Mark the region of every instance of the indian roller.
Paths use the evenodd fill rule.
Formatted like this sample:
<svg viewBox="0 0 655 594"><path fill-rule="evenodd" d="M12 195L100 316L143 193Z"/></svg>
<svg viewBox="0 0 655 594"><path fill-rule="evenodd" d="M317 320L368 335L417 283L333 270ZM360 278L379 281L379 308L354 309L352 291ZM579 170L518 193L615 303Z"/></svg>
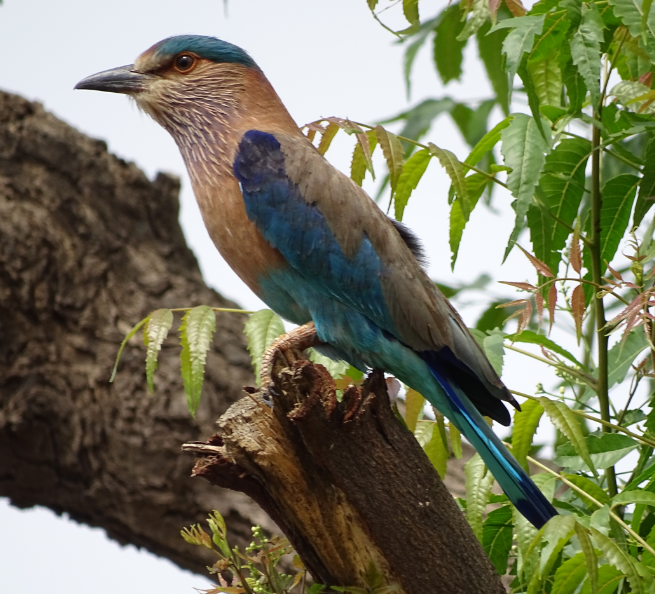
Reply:
<svg viewBox="0 0 655 594"><path fill-rule="evenodd" d="M483 414L506 426L511 420L503 401L519 407L448 300L422 270L419 243L406 227L388 218L362 188L329 164L299 129L260 68L242 48L208 36L183 35L164 39L139 56L134 64L100 72L79 82L75 88L127 94L172 135L182 154L208 232L223 257L245 283L278 315L300 326L313 321L322 351L335 359L347 361L359 370L381 369L420 392L435 408L445 415L474 446L511 501L530 522L539 528L557 512L491 429Z"/></svg>

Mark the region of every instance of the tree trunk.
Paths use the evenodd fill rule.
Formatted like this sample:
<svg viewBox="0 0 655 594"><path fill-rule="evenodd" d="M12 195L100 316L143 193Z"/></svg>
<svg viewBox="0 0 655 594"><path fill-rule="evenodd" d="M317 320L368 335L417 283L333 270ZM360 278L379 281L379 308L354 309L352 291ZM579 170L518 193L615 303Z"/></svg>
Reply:
<svg viewBox="0 0 655 594"><path fill-rule="evenodd" d="M203 283L195 258L186 245L178 221L178 180L160 173L152 183L135 166L108 154L105 143L87 138L43 110L42 106L0 91L0 447L0 494L19 507L41 505L93 526L102 527L113 539L143 547L203 575L214 557L182 541L180 528L203 521L210 510L218 509L227 520L230 541L244 548L250 542L253 523L275 532L275 525L249 497L190 478L192 457L179 451L181 444L212 435L221 413L220 458L227 466L218 468L216 451L196 464L195 474L248 494L266 510L292 541L319 582L357 586L369 560L407 592L502 592L498 579L455 504L414 439L392 416L383 382L373 377L363 390L349 390L337 404L333 384L322 368L299 360L283 371L278 360L275 376L279 394L273 411L242 396L241 387L254 383L239 315L218 314L216 337L209 353L203 395L196 419L188 415L174 339L164 344L159 360L154 397L147 393L144 372L144 349L135 338L126 347L115 384L108 381L118 346L129 328L154 309L202 305L234 307ZM461 462L450 465L446 485L460 496L463 492Z"/></svg>
<svg viewBox="0 0 655 594"><path fill-rule="evenodd" d="M233 541L245 547L252 539L251 526L259 522L269 530L277 529L257 505L242 494L218 490L189 476L194 458L179 451L183 442L212 435L217 417L242 395L241 387L254 382L242 332L244 315L218 314L216 339L208 356L207 375L200 408L194 421L188 412L179 372L178 346L163 346L153 396L147 393L144 371L144 347L134 338L126 348L115 384L108 382L118 346L129 328L156 308L201 305L235 307L204 284L195 257L186 245L178 221L178 180L162 173L151 183L137 167L108 154L105 143L87 138L32 103L14 95L0 92L0 377L0 494L19 507L43 505L83 523L104 528L112 539L145 547L185 568L204 574L213 557L182 541L180 528L205 520L208 510L217 509L227 518Z"/></svg>
<svg viewBox="0 0 655 594"><path fill-rule="evenodd" d="M194 474L219 486L243 491L260 504L282 529L316 581L331 586L366 586L366 572L373 563L389 584L396 584L407 594L446 592L453 594L504 593L504 587L460 510L411 432L395 417L389 402L384 374L374 371L361 388L349 387L338 402L333 379L321 365L313 365L294 351L287 361L284 350L274 361L272 377L272 409L259 394L238 401L219 420L220 432L207 444L187 444L184 448L198 453Z"/></svg>

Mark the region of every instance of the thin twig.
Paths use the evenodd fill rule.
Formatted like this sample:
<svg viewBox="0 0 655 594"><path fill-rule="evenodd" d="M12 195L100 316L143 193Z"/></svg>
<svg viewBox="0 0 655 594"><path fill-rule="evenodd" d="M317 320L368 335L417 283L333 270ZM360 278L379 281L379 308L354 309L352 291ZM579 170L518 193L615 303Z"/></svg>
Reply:
<svg viewBox="0 0 655 594"><path fill-rule="evenodd" d="M585 413L577 409L568 408L572 413L576 415L610 428L627 435L644 445L655 448L655 441L652 441L642 436L636 434L621 426L616 425L594 416ZM539 401L538 397L533 396L513 390L509 390L512 394L532 400Z"/></svg>

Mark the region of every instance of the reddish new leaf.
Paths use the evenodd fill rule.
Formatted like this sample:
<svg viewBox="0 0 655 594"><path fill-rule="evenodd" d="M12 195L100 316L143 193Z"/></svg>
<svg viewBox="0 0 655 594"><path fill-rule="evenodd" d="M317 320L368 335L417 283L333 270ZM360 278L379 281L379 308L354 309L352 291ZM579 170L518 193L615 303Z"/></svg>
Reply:
<svg viewBox="0 0 655 594"><path fill-rule="evenodd" d="M619 272L615 270L608 264L609 265L607 265L610 272L617 280L622 281L622 276Z"/></svg>
<svg viewBox="0 0 655 594"><path fill-rule="evenodd" d="M556 307L557 297L557 290L554 282L550 286L548 294L549 323L549 334L551 330L554 320Z"/></svg>
<svg viewBox="0 0 655 594"><path fill-rule="evenodd" d="M584 292L581 284L578 284L573 291L571 298L571 306L576 328L577 339L579 344L582 332L582 323L585 310L585 301Z"/></svg>
<svg viewBox="0 0 655 594"><path fill-rule="evenodd" d="M518 299L520 300L516 300L509 302L497 305L496 308L497 309L508 307L510 307L520 305L526 303L527 299Z"/></svg>
<svg viewBox="0 0 655 594"><path fill-rule="evenodd" d="M496 20L497 12L500 6L501 2L501 0L489 0L489 10L491 18L492 23L495 24Z"/></svg>
<svg viewBox="0 0 655 594"><path fill-rule="evenodd" d="M514 17L520 17L526 15L526 10L522 4L520 0L505 0L506 5Z"/></svg>
<svg viewBox="0 0 655 594"><path fill-rule="evenodd" d="M517 282L503 281L499 281L499 284L504 284L518 288L522 290L531 291L532 291L536 290L536 286L535 288L532 284L525 282Z"/></svg>
<svg viewBox="0 0 655 594"><path fill-rule="evenodd" d="M574 232L571 245L570 256L570 261L572 266L576 273L580 274L582 265L581 250L579 232L577 227Z"/></svg>
<svg viewBox="0 0 655 594"><path fill-rule="evenodd" d="M550 360L556 360L556 357L552 356L554 355L542 345L540 345L540 347L541 351L545 358L549 359Z"/></svg>
<svg viewBox="0 0 655 594"><path fill-rule="evenodd" d="M528 326L532 316L532 304L530 300L528 300L524 309L522 310L517 330L517 334L519 334L525 330Z"/></svg>
<svg viewBox="0 0 655 594"><path fill-rule="evenodd" d="M538 317L538 326L540 329L543 321L544 300L543 296L539 290L535 294L535 301L537 309Z"/></svg>
<svg viewBox="0 0 655 594"><path fill-rule="evenodd" d="M552 272L548 266L543 262L528 252L523 248L520 245L516 244L526 256L530 261L540 275L550 278L553 278L554 276Z"/></svg>

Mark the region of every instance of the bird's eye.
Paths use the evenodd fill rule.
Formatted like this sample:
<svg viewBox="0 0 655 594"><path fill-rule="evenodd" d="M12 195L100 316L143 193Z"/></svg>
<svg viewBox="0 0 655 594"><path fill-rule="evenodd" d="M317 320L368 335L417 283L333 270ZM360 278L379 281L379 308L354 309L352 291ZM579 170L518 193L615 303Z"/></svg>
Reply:
<svg viewBox="0 0 655 594"><path fill-rule="evenodd" d="M175 60L174 65L177 71L184 73L188 72L194 67L196 63L196 59L192 55L186 54L180 54Z"/></svg>

